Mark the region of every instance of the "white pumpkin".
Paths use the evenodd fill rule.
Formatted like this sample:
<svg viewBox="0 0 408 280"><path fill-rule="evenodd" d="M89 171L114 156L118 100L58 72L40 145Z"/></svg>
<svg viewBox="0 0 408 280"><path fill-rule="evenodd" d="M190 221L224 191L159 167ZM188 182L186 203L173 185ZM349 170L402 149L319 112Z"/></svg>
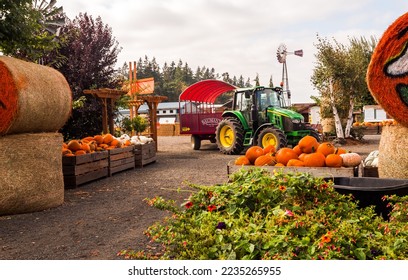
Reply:
<svg viewBox="0 0 408 280"><path fill-rule="evenodd" d="M343 161L343 166L346 167L354 167L358 166L361 162L362 160L361 156L357 153L350 152L350 153L341 154L340 156L342 157Z"/></svg>

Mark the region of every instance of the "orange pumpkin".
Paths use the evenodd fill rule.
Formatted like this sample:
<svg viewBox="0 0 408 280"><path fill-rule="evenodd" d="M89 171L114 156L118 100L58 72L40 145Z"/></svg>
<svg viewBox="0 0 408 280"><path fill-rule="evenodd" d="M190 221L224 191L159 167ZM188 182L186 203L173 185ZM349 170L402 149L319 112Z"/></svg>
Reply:
<svg viewBox="0 0 408 280"><path fill-rule="evenodd" d="M317 153L317 152L315 153L311 153L306 155L304 161L305 166L308 167L324 167L325 165L325 156L321 153Z"/></svg>
<svg viewBox="0 0 408 280"><path fill-rule="evenodd" d="M309 155L306 153L301 153L298 157L299 160L304 161L306 155Z"/></svg>
<svg viewBox="0 0 408 280"><path fill-rule="evenodd" d="M120 148L122 145L122 143L117 139L113 139L110 143L111 146L115 146L116 148Z"/></svg>
<svg viewBox="0 0 408 280"><path fill-rule="evenodd" d="M81 145L81 149L85 151L86 153L90 153L91 152L90 145L87 143L82 143Z"/></svg>
<svg viewBox="0 0 408 280"><path fill-rule="evenodd" d="M253 146L247 149L245 156L249 159L249 160L251 164L254 164L255 161L259 156L264 155L264 151L262 147L258 146Z"/></svg>
<svg viewBox="0 0 408 280"><path fill-rule="evenodd" d="M255 166L271 166L275 164L276 163L271 155L267 154L268 155L262 155L257 158L254 163Z"/></svg>
<svg viewBox="0 0 408 280"><path fill-rule="evenodd" d="M275 167L284 167L285 165L281 163L277 163L276 162Z"/></svg>
<svg viewBox="0 0 408 280"><path fill-rule="evenodd" d="M264 150L264 153L265 155L270 153L271 154L275 153L276 151L276 150L275 146L271 145L266 146L263 150Z"/></svg>
<svg viewBox="0 0 408 280"><path fill-rule="evenodd" d="M241 156L237 158L234 163L236 164L234 165L249 165L251 164L249 160L246 156Z"/></svg>
<svg viewBox="0 0 408 280"><path fill-rule="evenodd" d="M303 154L302 153L302 150L301 152L299 145L295 145L297 146L293 147L293 150L299 155Z"/></svg>
<svg viewBox="0 0 408 280"><path fill-rule="evenodd" d="M282 148L277 151L275 156L276 156L277 163L282 163L280 164L286 165L290 159L298 159L298 157L297 153L290 148L284 147L286 148Z"/></svg>
<svg viewBox="0 0 408 280"><path fill-rule="evenodd" d="M337 148L334 153L335 154L339 155L347 153L347 152L348 151L343 148Z"/></svg>
<svg viewBox="0 0 408 280"><path fill-rule="evenodd" d="M112 135L109 133L108 133L104 135L103 138L103 143L106 144L110 144L114 139L113 135Z"/></svg>
<svg viewBox="0 0 408 280"><path fill-rule="evenodd" d="M72 154L72 151L67 148L62 148L62 155Z"/></svg>
<svg viewBox="0 0 408 280"><path fill-rule="evenodd" d="M319 152L326 156L330 154L334 154L334 153L336 149L332 143L328 142L324 142L318 145L317 152Z"/></svg>
<svg viewBox="0 0 408 280"><path fill-rule="evenodd" d="M72 140L68 142L67 148L74 152L81 149L81 142L77 140Z"/></svg>
<svg viewBox="0 0 408 280"><path fill-rule="evenodd" d="M299 149L304 153L311 153L316 151L319 145L319 144L316 138L315 138L312 136L308 135L304 137L298 142Z"/></svg>
<svg viewBox="0 0 408 280"><path fill-rule="evenodd" d="M75 152L75 156L84 155L86 154L86 151L82 150L78 150Z"/></svg>
<svg viewBox="0 0 408 280"><path fill-rule="evenodd" d="M103 144L103 136L99 135L95 135L94 138L94 139L98 145L101 144Z"/></svg>
<svg viewBox="0 0 408 280"><path fill-rule="evenodd" d="M286 166L289 166L287 167L291 166L300 167L304 167L305 165L303 161L296 159L292 159L290 160L289 160Z"/></svg>
<svg viewBox="0 0 408 280"><path fill-rule="evenodd" d="M325 164L328 167L342 167L343 163L343 160L341 156L336 154L329 154L327 157L326 155Z"/></svg>

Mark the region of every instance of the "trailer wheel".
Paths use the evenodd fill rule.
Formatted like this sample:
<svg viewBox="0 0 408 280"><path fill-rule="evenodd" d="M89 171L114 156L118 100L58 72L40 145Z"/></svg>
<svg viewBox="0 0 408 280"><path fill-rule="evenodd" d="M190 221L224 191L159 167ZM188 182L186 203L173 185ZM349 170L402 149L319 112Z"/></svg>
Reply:
<svg viewBox="0 0 408 280"><path fill-rule="evenodd" d="M277 150L283 147L287 147L287 139L283 131L279 129L272 127L267 127L262 130L261 131L258 136L257 142L260 147L264 148L269 145L273 145L275 148Z"/></svg>
<svg viewBox="0 0 408 280"><path fill-rule="evenodd" d="M191 145L194 150L199 150L201 146L201 139L196 135L192 135L191 138Z"/></svg>
<svg viewBox="0 0 408 280"><path fill-rule="evenodd" d="M244 130L241 124L237 119L233 118L226 118L221 121L218 125L216 129L216 142L219 149L222 153L231 155L235 155L239 154L243 151L244 147L243 142L244 144Z"/></svg>

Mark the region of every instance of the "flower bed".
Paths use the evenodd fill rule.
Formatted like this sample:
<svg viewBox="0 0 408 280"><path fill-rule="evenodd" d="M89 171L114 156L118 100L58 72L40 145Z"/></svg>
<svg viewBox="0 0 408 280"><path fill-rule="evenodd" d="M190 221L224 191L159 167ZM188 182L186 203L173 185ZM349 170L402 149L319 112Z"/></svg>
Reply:
<svg viewBox="0 0 408 280"><path fill-rule="evenodd" d="M161 246L161 255L156 252L145 252L123 251L119 254L127 258L146 259L290 259L408 259L408 197L392 196L388 198L392 207L389 222L375 213L373 207L359 207L350 195L342 195L333 188L333 182L318 178L305 173L287 174L280 172L270 172L260 168L242 169L231 175L228 183L212 186L201 186L191 185L198 190L192 193L180 207L160 197L145 199L149 205L174 213L170 217L149 227L145 233L154 242Z"/></svg>

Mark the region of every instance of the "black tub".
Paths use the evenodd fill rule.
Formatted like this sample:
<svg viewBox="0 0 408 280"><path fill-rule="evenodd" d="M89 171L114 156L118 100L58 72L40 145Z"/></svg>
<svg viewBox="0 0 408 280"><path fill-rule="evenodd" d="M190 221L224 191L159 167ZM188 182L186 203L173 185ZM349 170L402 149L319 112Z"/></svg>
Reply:
<svg viewBox="0 0 408 280"><path fill-rule="evenodd" d="M367 177L336 177L329 180L334 181L334 187L336 191L342 194L352 194L357 201L358 199L360 207L366 207L371 205L375 205L375 210L378 215L382 215L384 219L388 219L388 215L391 209L387 208L388 201L382 199L384 195L394 195L403 196L408 195L408 179L391 179Z"/></svg>

